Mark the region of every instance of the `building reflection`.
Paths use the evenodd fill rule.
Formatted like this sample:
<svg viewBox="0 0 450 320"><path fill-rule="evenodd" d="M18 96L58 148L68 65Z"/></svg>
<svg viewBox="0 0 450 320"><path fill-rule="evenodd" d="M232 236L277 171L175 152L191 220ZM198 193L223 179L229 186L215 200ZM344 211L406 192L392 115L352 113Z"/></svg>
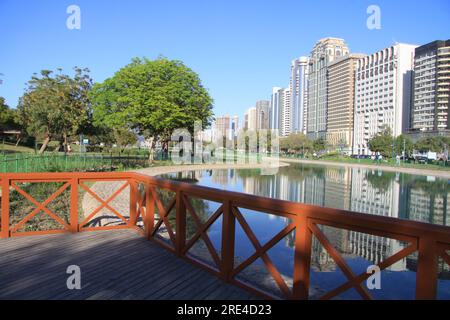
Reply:
<svg viewBox="0 0 450 320"><path fill-rule="evenodd" d="M343 167L332 167L298 166L281 167L276 175L260 175L260 170L223 170L199 171L183 174L187 178L199 180L201 185L204 178L208 178L215 186L219 185L223 187L234 186L244 192L251 194L280 199L383 216L413 220L442 225L450 225L449 217L450 205L448 201L450 192L449 181L432 177L418 176L357 168ZM371 264L377 264L404 248L407 244L393 239L325 226L320 227L333 245L347 258L362 258ZM314 269L322 271L334 271L336 266L333 260L317 239L313 237L312 250L312 260ZM413 254L388 267L391 271L416 270L417 254ZM449 278L449 266L442 263L439 270L443 278ZM285 237L285 245L292 248L294 244L294 232Z"/></svg>

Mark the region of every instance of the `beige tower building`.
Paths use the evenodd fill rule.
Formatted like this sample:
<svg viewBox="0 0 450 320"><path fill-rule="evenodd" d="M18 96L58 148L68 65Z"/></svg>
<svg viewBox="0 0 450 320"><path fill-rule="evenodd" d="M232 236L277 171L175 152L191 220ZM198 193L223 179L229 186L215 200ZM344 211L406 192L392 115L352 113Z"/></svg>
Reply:
<svg viewBox="0 0 450 320"><path fill-rule="evenodd" d="M346 55L349 53L349 49L344 40L337 38L324 38L317 42L311 52L308 71L308 90L307 113L307 133L310 138L326 137L327 125L327 71L328 67L334 60Z"/></svg>
<svg viewBox="0 0 450 320"><path fill-rule="evenodd" d="M365 54L350 54L332 61L328 68L328 94L327 137L328 143L336 147L343 148L344 151L351 152L353 141L353 129L355 81L355 70L357 65L358 59L365 57Z"/></svg>

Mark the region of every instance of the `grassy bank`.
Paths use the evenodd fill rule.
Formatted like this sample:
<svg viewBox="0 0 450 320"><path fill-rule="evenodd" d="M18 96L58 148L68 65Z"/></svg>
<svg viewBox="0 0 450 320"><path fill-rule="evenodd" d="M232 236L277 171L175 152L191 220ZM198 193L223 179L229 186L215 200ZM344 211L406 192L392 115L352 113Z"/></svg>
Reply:
<svg viewBox="0 0 450 320"><path fill-rule="evenodd" d="M317 161L318 162L323 161L352 164L367 165L384 167L401 168L421 169L426 170L450 171L450 163L447 162L446 166L443 165L443 163L430 164L412 163L401 161L398 166L395 159L384 159L379 163L370 159L355 159L350 157L340 156L334 156L323 156L319 158L310 158L292 157L281 156L281 158L290 159L307 160L313 162Z"/></svg>

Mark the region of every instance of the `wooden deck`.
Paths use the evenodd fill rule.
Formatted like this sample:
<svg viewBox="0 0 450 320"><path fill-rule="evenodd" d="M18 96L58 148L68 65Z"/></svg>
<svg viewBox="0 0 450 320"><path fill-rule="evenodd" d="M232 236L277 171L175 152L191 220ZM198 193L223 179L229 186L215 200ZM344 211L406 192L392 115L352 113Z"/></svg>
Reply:
<svg viewBox="0 0 450 320"><path fill-rule="evenodd" d="M9 238L0 240L0 299L256 299L253 295L242 289L224 282L214 275L183 260L154 243L146 240L133 230L118 230L114 231L102 231ZM81 290L67 290L66 281L69 276L66 272L68 265L78 265L81 270Z"/></svg>

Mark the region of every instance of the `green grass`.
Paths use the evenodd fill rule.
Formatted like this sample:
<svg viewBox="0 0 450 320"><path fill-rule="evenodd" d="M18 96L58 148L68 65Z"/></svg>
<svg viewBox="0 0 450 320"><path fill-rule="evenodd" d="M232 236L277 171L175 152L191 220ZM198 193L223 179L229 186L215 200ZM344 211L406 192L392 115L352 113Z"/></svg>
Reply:
<svg viewBox="0 0 450 320"><path fill-rule="evenodd" d="M380 164L370 159L356 159L349 157L333 155L331 156L323 156L318 159L308 158L306 160L329 161L343 163L356 164L373 165L389 167L402 168L424 169L431 170L450 171L450 162L445 166L437 164L428 164L410 163L401 161L400 166L396 165L396 161L393 159L384 159Z"/></svg>
<svg viewBox="0 0 450 320"><path fill-rule="evenodd" d="M7 154L26 153L34 153L34 149L29 147L23 146L14 146L16 145L8 142L2 143L1 141L0 144L0 154Z"/></svg>

